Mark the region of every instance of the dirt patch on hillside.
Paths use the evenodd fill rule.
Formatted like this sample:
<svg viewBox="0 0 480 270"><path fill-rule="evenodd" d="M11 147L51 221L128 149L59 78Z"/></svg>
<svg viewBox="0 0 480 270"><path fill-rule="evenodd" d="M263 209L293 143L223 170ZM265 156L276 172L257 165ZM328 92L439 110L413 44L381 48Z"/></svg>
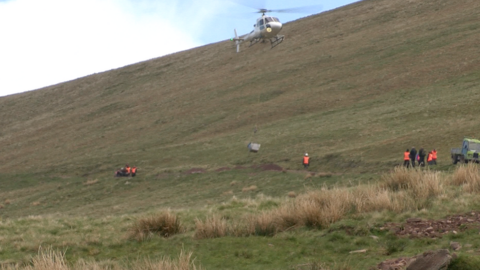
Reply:
<svg viewBox="0 0 480 270"><path fill-rule="evenodd" d="M278 165L274 164L265 164L261 165L256 165L252 166L252 168L259 169L266 171L283 171L283 168Z"/></svg>
<svg viewBox="0 0 480 270"><path fill-rule="evenodd" d="M184 172L185 174L189 174L204 173L206 172L206 170L202 168L193 168L189 170Z"/></svg>
<svg viewBox="0 0 480 270"><path fill-rule="evenodd" d="M217 169L214 171L219 172L228 171L232 169L228 167L222 167Z"/></svg>
<svg viewBox="0 0 480 270"><path fill-rule="evenodd" d="M440 238L444 235L450 233L455 233L474 228L480 228L480 212L471 212L464 214L450 216L444 219L438 220L425 220L418 218L410 218L404 224L392 223L387 223L382 229L390 230L400 237L419 238Z"/></svg>

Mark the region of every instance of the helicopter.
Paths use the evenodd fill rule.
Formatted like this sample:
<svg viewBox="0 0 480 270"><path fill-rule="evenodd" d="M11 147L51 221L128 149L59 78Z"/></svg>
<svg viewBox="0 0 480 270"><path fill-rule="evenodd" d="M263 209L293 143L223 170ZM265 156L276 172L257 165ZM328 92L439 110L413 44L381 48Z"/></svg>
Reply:
<svg viewBox="0 0 480 270"><path fill-rule="evenodd" d="M254 30L247 34L246 35L238 36L235 28L234 31L235 37L230 40L234 41L237 49L237 53L240 52L240 44L244 42L250 42L250 46L252 46L260 41L264 42L269 39L272 49L284 41L285 36L279 34L283 27L282 23L280 21L277 17L269 16L265 15L266 13L270 13L274 12L279 13L302 13L313 8L317 9L322 6L311 6L307 7L283 9L271 10L262 8L254 13L260 13L263 15L257 19L257 23L254 26Z"/></svg>

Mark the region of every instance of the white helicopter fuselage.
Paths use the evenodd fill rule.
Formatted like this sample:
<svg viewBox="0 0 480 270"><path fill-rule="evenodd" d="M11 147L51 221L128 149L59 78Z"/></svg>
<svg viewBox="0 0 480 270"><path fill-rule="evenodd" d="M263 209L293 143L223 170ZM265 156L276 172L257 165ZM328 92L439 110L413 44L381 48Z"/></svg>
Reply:
<svg viewBox="0 0 480 270"><path fill-rule="evenodd" d="M232 40L236 41L237 48L237 52L239 52L239 47L240 43L246 41L250 41L252 45L261 40L267 40L267 39L271 41L273 48L273 43L280 41L278 40L283 40L283 36L278 36L278 34L282 29L283 25L276 17L272 17L263 15L263 16L257 19L257 23L254 26L254 30L247 34L242 36L238 37L235 29L235 38Z"/></svg>
<svg viewBox="0 0 480 270"><path fill-rule="evenodd" d="M281 22L277 18L273 17L262 16L261 18L257 19L257 24L254 25L254 30L248 34L241 37L244 41L251 41L255 39L268 39L276 37L281 30L283 26Z"/></svg>

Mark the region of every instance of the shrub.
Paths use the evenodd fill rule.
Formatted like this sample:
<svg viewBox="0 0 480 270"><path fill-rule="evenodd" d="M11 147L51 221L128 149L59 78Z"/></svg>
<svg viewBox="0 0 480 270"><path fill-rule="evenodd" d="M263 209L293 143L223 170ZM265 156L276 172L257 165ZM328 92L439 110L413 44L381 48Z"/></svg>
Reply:
<svg viewBox="0 0 480 270"><path fill-rule="evenodd" d="M155 235L159 235L163 237L168 237L181 232L181 225L177 215L170 212L165 212L158 215L148 217L140 218L136 221L130 230L130 238L134 238L138 241L142 241L151 236Z"/></svg>

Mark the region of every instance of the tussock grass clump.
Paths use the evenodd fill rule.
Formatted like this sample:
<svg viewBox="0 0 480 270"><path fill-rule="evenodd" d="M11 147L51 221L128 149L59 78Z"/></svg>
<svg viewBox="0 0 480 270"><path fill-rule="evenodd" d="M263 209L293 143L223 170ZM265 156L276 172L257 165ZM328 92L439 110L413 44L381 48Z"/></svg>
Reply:
<svg viewBox="0 0 480 270"><path fill-rule="evenodd" d="M191 252L187 254L182 250L177 260L173 260L168 258L164 258L160 261L156 262L146 260L142 263L138 263L134 266L133 270L155 270L159 269L164 270L200 270L203 268L195 266L194 260Z"/></svg>
<svg viewBox="0 0 480 270"><path fill-rule="evenodd" d="M63 252L55 251L50 248L46 250L40 249L38 255L32 259L33 266L28 266L23 269L30 270L66 270L70 269L65 259L65 253Z"/></svg>
<svg viewBox="0 0 480 270"><path fill-rule="evenodd" d="M138 219L133 225L130 230L130 234L129 238L132 238L138 241L142 241L154 235L159 235L163 237L168 237L181 232L182 228L181 224L177 215L170 212L165 212L158 215L151 216Z"/></svg>
<svg viewBox="0 0 480 270"><path fill-rule="evenodd" d="M298 199L296 203L296 207L302 220L307 227L326 227L335 222L343 218L350 209L351 201L351 193L346 189L335 188L330 190L322 190L314 192L310 192Z"/></svg>
<svg viewBox="0 0 480 270"><path fill-rule="evenodd" d="M278 217L270 212L264 212L260 214L254 216L252 215L247 217L248 230L247 235L265 236L274 236L277 232L279 228L278 223Z"/></svg>
<svg viewBox="0 0 480 270"><path fill-rule="evenodd" d="M40 249L38 254L32 260L31 265L21 267L17 266L1 265L0 270L127 270L125 269L134 270L155 270L159 269L166 270L200 270L203 268L196 266L192 257L192 253L185 253L182 249L177 259L171 259L165 257L158 261L153 261L146 259L142 261L138 261L127 267L123 267L117 262L111 262L106 265L102 265L102 262L80 260L70 267L65 258L65 253L54 250L50 248L46 250Z"/></svg>
<svg viewBox="0 0 480 270"><path fill-rule="evenodd" d="M213 216L207 217L205 221L199 220L201 219L196 219L195 224L195 232L194 236L196 239L200 239L217 238L226 236L228 232L227 221L223 218L215 215Z"/></svg>
<svg viewBox="0 0 480 270"><path fill-rule="evenodd" d="M404 167L397 167L390 173L383 175L384 184L383 187L393 192L408 191L415 200L424 200L441 194L445 192L443 184L443 180L439 172L429 171L431 170L412 169L408 169Z"/></svg>
<svg viewBox="0 0 480 270"><path fill-rule="evenodd" d="M389 211L400 213L406 211L423 209L429 205L435 197L445 192L444 185L444 179L440 173L427 170L409 170L402 168L396 168L393 172L383 175L383 183L372 185L360 185L354 188L337 188L316 190L297 196L293 202L287 203L276 209L263 212L254 217L246 218L247 235L260 235L271 236L277 233L282 232L291 228L304 226L311 228L327 228L332 224L352 214L362 214L374 212Z"/></svg>
<svg viewBox="0 0 480 270"><path fill-rule="evenodd" d="M451 184L458 186L462 186L464 191L470 193L475 193L480 192L480 169L477 164L467 164L469 165L464 165L457 167L452 176Z"/></svg>

